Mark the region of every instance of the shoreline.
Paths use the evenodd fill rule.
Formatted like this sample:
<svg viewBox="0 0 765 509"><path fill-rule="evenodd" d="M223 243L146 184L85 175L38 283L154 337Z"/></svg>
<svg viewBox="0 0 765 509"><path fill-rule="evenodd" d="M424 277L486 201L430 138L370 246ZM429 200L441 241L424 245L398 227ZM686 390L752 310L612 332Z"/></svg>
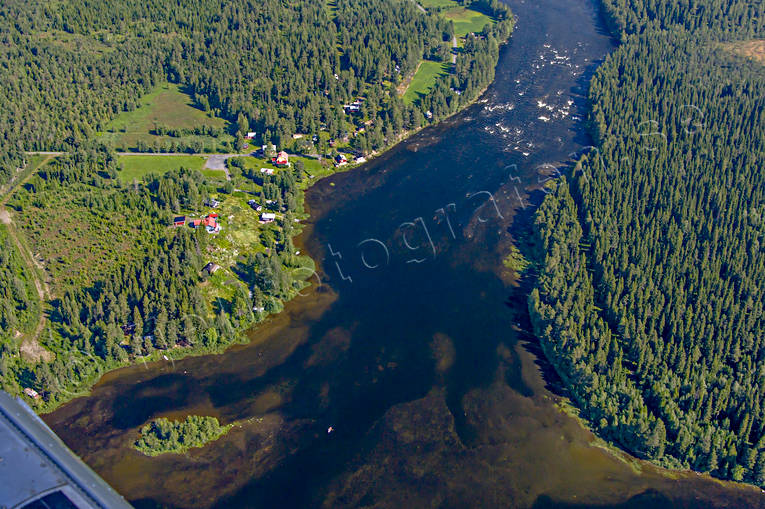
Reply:
<svg viewBox="0 0 765 509"><path fill-rule="evenodd" d="M98 376L82 385L82 390L71 393L71 397L58 401L51 405L44 404L30 405L39 415L48 415L74 401L91 395L94 388L102 383L108 375L124 370L155 363L180 360L188 358L210 355L221 355L230 349L246 347L252 342L252 336L266 323L283 314L283 310L278 313L268 315L261 321L236 332L236 338L229 344L210 349L196 349L186 350L180 347L155 352L148 356L141 357L113 367L105 367L103 371L98 370ZM428 128L440 125L479 102L495 80L496 75L486 86L479 90L474 98L466 102L453 112L435 122L402 132L395 141L381 150L369 154L365 163L337 168L333 173L316 178L302 192L303 201L307 193L319 182L335 175L362 168L369 162L385 154L414 135ZM300 291L311 288L310 293L302 296L307 297L313 296L317 286L309 283L287 300L281 302L285 305L294 301L296 297L301 296ZM304 234L308 225L303 223L301 229L291 237L293 241ZM500 53L512 38L512 31L510 36L500 44ZM304 241L299 241L300 248L306 249L308 244ZM306 210L306 216L302 221L312 218L310 211ZM316 264L316 254L308 253L312 261ZM145 155L157 155L151 153ZM499 62L499 57L495 69Z"/></svg>

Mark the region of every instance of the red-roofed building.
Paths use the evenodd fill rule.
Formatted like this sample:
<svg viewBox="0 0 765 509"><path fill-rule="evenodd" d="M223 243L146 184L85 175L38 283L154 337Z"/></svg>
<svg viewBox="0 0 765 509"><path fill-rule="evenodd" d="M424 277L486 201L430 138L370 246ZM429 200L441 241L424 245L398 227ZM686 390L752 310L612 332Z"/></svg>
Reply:
<svg viewBox="0 0 765 509"><path fill-rule="evenodd" d="M217 222L218 214L211 214L206 216L202 223L206 228L209 233L217 233L220 231L220 227Z"/></svg>
<svg viewBox="0 0 765 509"><path fill-rule="evenodd" d="M277 155L276 157L272 158L272 163L276 165L277 166L289 166L289 158L288 154L284 151L280 151Z"/></svg>

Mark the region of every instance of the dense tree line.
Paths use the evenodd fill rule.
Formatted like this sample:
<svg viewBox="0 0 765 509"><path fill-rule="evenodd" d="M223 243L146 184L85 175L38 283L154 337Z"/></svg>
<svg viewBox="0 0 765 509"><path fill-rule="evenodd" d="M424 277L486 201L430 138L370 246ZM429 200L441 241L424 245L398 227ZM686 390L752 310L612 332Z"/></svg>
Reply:
<svg viewBox="0 0 765 509"><path fill-rule="evenodd" d="M183 453L192 448L201 447L210 442L218 439L229 430L231 426L221 426L217 418L208 416L202 416L190 415L183 421L171 421L166 418L158 418L141 428L140 437L133 446L139 451L147 455L152 456L167 453Z"/></svg>
<svg viewBox="0 0 765 509"><path fill-rule="evenodd" d="M37 1L11 0L0 7L0 79L5 83L0 93L0 184L24 164L23 150L66 149L92 136L120 111L136 109L140 97L165 79L188 85L198 105L230 119L240 134L254 129L264 141L284 145L294 132L311 133L327 130L334 139L346 131L343 105L361 96L365 98L364 115L354 120L374 122L376 136L370 138L366 149L379 149L404 129L421 126L428 107L442 109L448 98L439 96L435 104L403 105L391 87L415 69L420 59L434 52L449 56L448 50L439 50L451 40L452 25L436 15L422 14L410 0L339 0L334 8L319 0L287 3L276 0L229 2L221 0L148 1L108 0L102 2L72 1L60 5ZM468 90L459 101L468 100L489 83L497 59L496 44L508 38L512 25L509 12L500 2L486 0L483 8L500 21L488 36L493 41L461 53L459 87Z"/></svg>
<svg viewBox="0 0 765 509"><path fill-rule="evenodd" d="M681 0L600 0L608 24L614 35L623 39L630 34L640 34L647 31L666 29L684 29L705 37L722 38L751 38L762 34L765 27L765 19L762 14L762 5L760 1L744 0L705 0L701 1Z"/></svg>
<svg viewBox="0 0 765 509"><path fill-rule="evenodd" d="M597 71L590 88L591 124L597 147L582 159L571 186L562 180L556 193L547 196L537 215L536 227L544 260L538 286L530 298L531 315L546 352L596 430L636 454L668 465L710 472L716 476L765 485L765 288L765 174L762 170L765 146L765 78L761 68L713 42L720 38L748 37L763 18L742 24L736 14L749 3L708 1L695 4L699 8L654 2L616 4L626 30L646 32L629 36ZM696 13L718 31L711 35L705 27L693 33Z"/></svg>

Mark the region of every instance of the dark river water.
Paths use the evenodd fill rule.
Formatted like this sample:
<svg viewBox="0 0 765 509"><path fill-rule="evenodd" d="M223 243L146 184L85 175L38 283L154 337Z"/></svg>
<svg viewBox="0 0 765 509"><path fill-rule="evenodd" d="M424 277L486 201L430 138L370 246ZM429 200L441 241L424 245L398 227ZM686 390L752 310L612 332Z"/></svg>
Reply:
<svg viewBox="0 0 765 509"><path fill-rule="evenodd" d="M585 507L765 507L760 490L717 481L692 473L672 473L606 449L573 417L561 410L566 400L528 332L525 285L514 282L501 263L511 244L527 238L532 210L541 200L540 183L564 171L573 154L589 144L583 128L586 86L593 70L613 48L592 0L510 1L519 22L511 42L502 50L496 80L477 104L438 126L423 131L363 167L319 182L306 195L313 217L299 242L322 266L311 290L288 304L285 311L251 333L252 342L223 354L133 367L105 375L89 397L78 399L44 418L59 435L121 493L138 507ZM215 415L225 423L239 423L225 438L183 456L144 457L129 446L146 420L159 416L180 417L190 414Z"/></svg>

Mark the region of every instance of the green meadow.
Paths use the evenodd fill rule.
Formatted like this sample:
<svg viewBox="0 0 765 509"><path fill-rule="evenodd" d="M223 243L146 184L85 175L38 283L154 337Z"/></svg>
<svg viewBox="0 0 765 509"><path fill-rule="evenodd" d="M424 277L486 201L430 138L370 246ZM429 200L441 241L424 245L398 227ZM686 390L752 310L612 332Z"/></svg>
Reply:
<svg viewBox="0 0 765 509"><path fill-rule="evenodd" d="M480 33L486 24L494 23L494 19L476 10L460 6L455 0L419 0L418 3L423 7L431 11L438 12L440 16L454 23L454 30L457 37L457 46L461 48L464 44L464 39L468 33ZM438 62L423 60L402 97L403 101L407 104L415 102L420 96L429 93L438 78L451 72L451 62Z"/></svg>
<svg viewBox="0 0 765 509"><path fill-rule="evenodd" d="M407 104L414 102L422 95L427 94L434 85L438 77L448 74L450 63L446 62L439 62L424 60L419 67L407 89L403 96L403 101Z"/></svg>
<svg viewBox="0 0 765 509"><path fill-rule="evenodd" d="M161 147L163 151L184 151L189 147L194 147L196 152L230 150L234 138L227 133L228 122L198 108L189 96L178 85L166 83L143 97L135 110L121 113L107 125L99 137L113 148L122 151L135 151L144 146L154 150ZM162 135L154 134L157 127L178 130L185 130L203 128L212 128L221 131L219 136L191 134L183 134L179 136ZM169 149L174 142L177 146L176 150Z"/></svg>
<svg viewBox="0 0 765 509"><path fill-rule="evenodd" d="M121 169L119 173L120 179L124 182L131 182L135 179L140 180L148 174L153 173L160 174L183 167L190 169L202 170L206 162L206 158L202 156L172 155L173 156L153 155L121 155L118 159Z"/></svg>
<svg viewBox="0 0 765 509"><path fill-rule="evenodd" d="M458 3L453 0L419 0L418 3L426 9L433 10L449 9L459 5Z"/></svg>
<svg viewBox="0 0 765 509"><path fill-rule="evenodd" d="M470 33L478 33L482 31L485 25L493 22L492 18L480 12L463 7L456 7L447 11L442 14L446 19L454 21L455 33L458 37L463 37Z"/></svg>

